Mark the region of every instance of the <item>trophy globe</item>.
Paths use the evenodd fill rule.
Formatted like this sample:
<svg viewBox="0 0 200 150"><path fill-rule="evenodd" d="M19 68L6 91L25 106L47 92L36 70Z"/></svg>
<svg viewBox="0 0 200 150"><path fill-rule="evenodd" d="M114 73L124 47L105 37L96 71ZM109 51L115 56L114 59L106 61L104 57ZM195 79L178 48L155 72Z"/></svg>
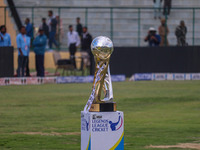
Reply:
<svg viewBox="0 0 200 150"><path fill-rule="evenodd" d="M112 54L113 50L113 44L111 40L107 37L103 36L98 36L100 37L97 37L92 41L91 46L91 50L94 56L95 57L102 60L106 60L109 59L111 54Z"/></svg>

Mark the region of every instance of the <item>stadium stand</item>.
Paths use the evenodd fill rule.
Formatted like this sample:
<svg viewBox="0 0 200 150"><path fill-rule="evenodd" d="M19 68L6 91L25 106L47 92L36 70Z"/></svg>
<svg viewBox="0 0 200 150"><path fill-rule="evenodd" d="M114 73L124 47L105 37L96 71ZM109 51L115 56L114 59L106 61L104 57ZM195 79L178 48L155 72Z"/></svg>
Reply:
<svg viewBox="0 0 200 150"><path fill-rule="evenodd" d="M113 39L115 46L138 46L138 9L113 9ZM98 0L73 0L75 1L67 0L56 0L58 1L50 0L34 0L36 1L28 0L19 0L15 1L15 6L51 6L56 7L60 6L67 7L101 7L121 7L126 6L130 7L153 7L152 0L144 0L140 1L136 0ZM100 35L110 36L110 9L88 9L88 16L87 23L89 30L94 37ZM187 10L177 9L173 9L169 18L168 22L168 26L170 30L169 39L170 45L176 45L176 38L174 34L175 27L178 25L180 20L184 19L188 28L187 40L190 46L192 45L193 29L193 9ZM143 40L146 34L148 29L152 26L158 28L160 21L153 19L153 9L141 9L140 10L141 23L140 28L140 45L143 46L147 45ZM75 25L75 18L79 16L83 25L84 25L86 21L85 15L86 9L66 9L62 8L60 12L61 12L61 17L63 20L64 29L64 33L66 33L68 28L69 23ZM34 18L34 23L35 27L39 26L41 22L41 17L47 17L47 12L50 8L34 8L34 16L32 16L32 9L28 8L17 8L18 12L21 18L21 21L24 21L26 17ZM199 0L175 0L172 4L173 7L199 7ZM195 44L197 44L200 39L200 31L197 27L200 23L198 20L200 15L195 15L196 22L195 23ZM67 43L66 35L65 34L63 42L64 43ZM58 14L58 9L51 9L57 14ZM200 10L195 10L195 14L198 14ZM62 45L66 48L66 44Z"/></svg>

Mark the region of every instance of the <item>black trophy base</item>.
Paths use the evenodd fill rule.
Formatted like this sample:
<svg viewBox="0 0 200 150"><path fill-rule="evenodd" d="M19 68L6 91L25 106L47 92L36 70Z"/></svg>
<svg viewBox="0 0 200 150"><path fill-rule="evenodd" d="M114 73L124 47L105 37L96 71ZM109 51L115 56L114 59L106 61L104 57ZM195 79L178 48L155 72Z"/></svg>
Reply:
<svg viewBox="0 0 200 150"><path fill-rule="evenodd" d="M90 109L89 112L115 112L116 110L116 103L99 103L97 104L92 104Z"/></svg>

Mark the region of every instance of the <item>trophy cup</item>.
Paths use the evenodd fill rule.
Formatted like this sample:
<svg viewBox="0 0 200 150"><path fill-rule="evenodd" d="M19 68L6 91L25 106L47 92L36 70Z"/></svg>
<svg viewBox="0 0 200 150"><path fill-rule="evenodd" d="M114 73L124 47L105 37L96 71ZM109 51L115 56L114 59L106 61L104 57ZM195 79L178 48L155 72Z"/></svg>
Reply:
<svg viewBox="0 0 200 150"><path fill-rule="evenodd" d="M99 112L112 111L116 111L116 103L113 102L113 94L111 78L110 73L109 63L110 57L113 51L113 45L112 41L108 38L104 36L99 36L92 41L91 46L91 50L94 56L95 60L95 71L93 85L92 93L84 109L84 111L88 110L91 112ZM101 100L101 96L103 93L103 97Z"/></svg>
<svg viewBox="0 0 200 150"><path fill-rule="evenodd" d="M92 92L87 103L86 104L83 111L81 113L81 150L124 150L124 115L122 111L116 111L116 103L113 102L113 93L110 73L109 64L110 57L113 51L113 45L112 41L108 38L104 36L100 36L95 38L92 42L91 46L91 50L94 56L96 65L95 66L95 71Z"/></svg>

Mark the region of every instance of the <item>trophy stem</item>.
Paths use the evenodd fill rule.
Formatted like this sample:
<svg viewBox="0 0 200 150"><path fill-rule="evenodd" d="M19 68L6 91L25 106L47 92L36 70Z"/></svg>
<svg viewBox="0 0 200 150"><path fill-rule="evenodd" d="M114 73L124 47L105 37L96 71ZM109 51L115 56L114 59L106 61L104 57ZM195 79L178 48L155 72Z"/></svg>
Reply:
<svg viewBox="0 0 200 150"><path fill-rule="evenodd" d="M93 102L94 104L97 103L105 103L105 102L101 100L101 92L104 86L104 80L108 69L109 59L105 60L103 60L103 61L96 58L95 61L96 59L96 70L95 72L94 83L96 78L97 78L97 74L98 70L102 68L103 67L103 69L100 74L100 80L94 85L96 90L95 93L95 97ZM104 68L103 66L104 64L105 66Z"/></svg>

